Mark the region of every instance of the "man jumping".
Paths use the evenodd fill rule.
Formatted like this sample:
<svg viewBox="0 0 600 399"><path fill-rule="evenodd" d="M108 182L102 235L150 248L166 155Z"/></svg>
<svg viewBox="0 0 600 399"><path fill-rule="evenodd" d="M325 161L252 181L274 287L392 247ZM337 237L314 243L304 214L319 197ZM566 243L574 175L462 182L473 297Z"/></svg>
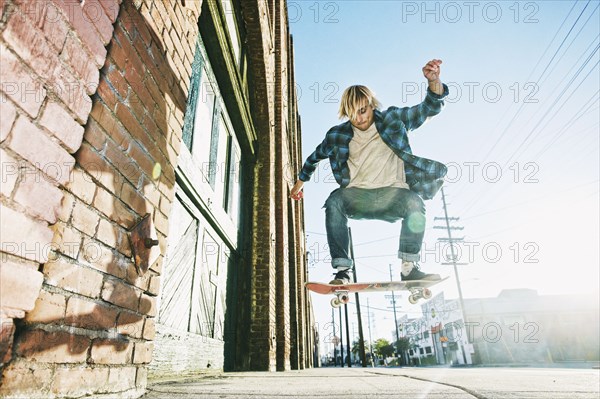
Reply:
<svg viewBox="0 0 600 399"><path fill-rule="evenodd" d="M423 200L431 199L441 187L447 171L446 166L438 162L412 155L407 133L419 127L429 119L441 112L449 88L439 80L441 60L435 59L428 62L421 70L428 81L427 95L423 102L415 106L399 108L392 106L381 112L381 105L369 88L361 85L350 86L343 92L338 115L349 120L333 127L327 132L324 140L307 159L290 194L291 198L298 200L302 197L301 191L305 182L309 180L319 161L328 157L335 178L340 187L331 193L325 204L327 238L333 266L337 273L330 284L345 284L349 282L353 263L349 255L348 219L373 219L393 222L402 219L398 256L402 260L401 277L402 281L417 280L439 280L440 276L436 274L427 274L419 270L417 263L425 229L425 208Z"/></svg>

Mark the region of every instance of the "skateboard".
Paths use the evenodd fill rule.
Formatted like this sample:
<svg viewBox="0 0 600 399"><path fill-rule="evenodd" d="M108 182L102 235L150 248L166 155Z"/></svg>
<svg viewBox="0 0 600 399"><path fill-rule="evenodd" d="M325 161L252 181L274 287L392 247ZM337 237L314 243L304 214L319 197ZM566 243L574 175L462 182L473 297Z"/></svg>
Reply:
<svg viewBox="0 0 600 399"><path fill-rule="evenodd" d="M350 293L361 292L400 291L410 291L410 295L407 300L412 304L416 304L419 299L428 299L432 297L432 291L428 288L449 278L445 277L444 279L433 281L424 280L402 281L372 282L352 283L341 285L334 285L317 282L307 282L305 285L308 290L325 295L332 294L336 296L330 302L332 307L336 308L348 303L350 299Z"/></svg>

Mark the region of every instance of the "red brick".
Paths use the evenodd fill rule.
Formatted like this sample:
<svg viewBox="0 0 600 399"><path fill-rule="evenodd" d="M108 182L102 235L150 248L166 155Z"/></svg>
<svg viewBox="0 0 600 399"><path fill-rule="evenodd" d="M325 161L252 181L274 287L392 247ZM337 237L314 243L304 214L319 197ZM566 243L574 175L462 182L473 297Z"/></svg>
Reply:
<svg viewBox="0 0 600 399"><path fill-rule="evenodd" d="M92 111L91 109L90 116L106 131L111 132L117 121L111 111L103 102L99 101L93 101Z"/></svg>
<svg viewBox="0 0 600 399"><path fill-rule="evenodd" d="M25 207L29 214L43 219L53 225L56 221L63 195L63 192L53 184L49 183L47 179L29 175L26 175L22 177L14 196L14 200Z"/></svg>
<svg viewBox="0 0 600 399"><path fill-rule="evenodd" d="M170 30L173 23L171 19L168 16L167 5L162 2L154 2L153 1L152 6L158 10L158 16L163 20L166 30Z"/></svg>
<svg viewBox="0 0 600 399"><path fill-rule="evenodd" d="M127 262L110 249L97 241L84 238L83 249L80 254L79 260L83 263L94 269L118 278L125 278L126 274Z"/></svg>
<svg viewBox="0 0 600 399"><path fill-rule="evenodd" d="M103 75L103 80L106 79L115 90L118 95L122 98L126 98L128 95L128 85L123 75L118 68L111 64L110 63L106 71Z"/></svg>
<svg viewBox="0 0 600 399"><path fill-rule="evenodd" d="M151 276L150 281L148 288L148 294L153 296L157 296L160 292L160 285L161 277L156 275L152 275L154 276Z"/></svg>
<svg viewBox="0 0 600 399"><path fill-rule="evenodd" d="M17 256L43 263L47 261L51 242L53 235L52 231L45 222L36 221L21 213L0 204L0 231L0 247L2 251L13 254Z"/></svg>
<svg viewBox="0 0 600 399"><path fill-rule="evenodd" d="M148 176L152 176L152 173L155 163L151 156L139 146L136 142L132 142L127 153L139 166L142 171Z"/></svg>
<svg viewBox="0 0 600 399"><path fill-rule="evenodd" d="M0 259L0 304L4 307L28 311L33 309L41 288L43 280L43 275L37 271L32 270L8 259Z"/></svg>
<svg viewBox="0 0 600 399"><path fill-rule="evenodd" d="M153 221L155 226L157 230L168 236L169 229L169 225L168 220L161 212L155 212Z"/></svg>
<svg viewBox="0 0 600 399"><path fill-rule="evenodd" d="M32 117L36 117L47 94L45 89L40 81L39 81L27 72L11 51L6 48L3 43L0 43L0 64L3 66L0 69L0 79L2 90L10 99Z"/></svg>
<svg viewBox="0 0 600 399"><path fill-rule="evenodd" d="M55 252L60 253L72 259L77 259L81 248L83 236L80 231L74 228L70 225L66 225L63 221L55 224L51 227L54 231L54 235L52 243L52 247L54 251L49 258L48 263L56 261L58 256Z"/></svg>
<svg viewBox="0 0 600 399"><path fill-rule="evenodd" d="M146 364L151 363L154 346L154 342L143 342L139 343L135 343L133 361L134 364Z"/></svg>
<svg viewBox="0 0 600 399"><path fill-rule="evenodd" d="M69 182L66 187L68 190L78 198L87 204L91 204L97 187L92 178L87 172L78 167L73 170Z"/></svg>
<svg viewBox="0 0 600 399"><path fill-rule="evenodd" d="M77 367L58 367L53 375L51 387L50 391L54 394L60 397L79 397L93 394L104 389L105 389L108 380L109 368L105 367L95 367L95 368L83 366Z"/></svg>
<svg viewBox="0 0 600 399"><path fill-rule="evenodd" d="M24 16L19 12L15 12L9 20L3 33L3 37L7 43L38 75L47 80L52 76L59 63L58 54L54 48L45 40L45 35Z"/></svg>
<svg viewBox="0 0 600 399"><path fill-rule="evenodd" d="M85 18L92 22L96 28L101 38L104 45L108 44L112 36L113 30L112 22L108 17L104 9L100 3L96 0L86 0L83 6L83 10L86 14Z"/></svg>
<svg viewBox="0 0 600 399"><path fill-rule="evenodd" d="M115 248L117 244L119 237L119 231L118 227L101 217L97 233L96 238L100 241L111 247Z"/></svg>
<svg viewBox="0 0 600 399"><path fill-rule="evenodd" d="M125 229L130 229L136 221L137 216L132 212L118 199L112 194L102 188L98 188L93 204L93 206L105 215L111 220L118 224Z"/></svg>
<svg viewBox="0 0 600 399"><path fill-rule="evenodd" d="M75 162L74 158L64 149L54 142L39 129L24 118L19 118L13 130L8 146L14 151L30 162L37 168L44 172L51 178L61 184L65 184L68 181L70 172Z"/></svg>
<svg viewBox="0 0 600 399"><path fill-rule="evenodd" d="M42 289L39 296L36 301L34 309L27 313L24 320L28 323L61 324L63 323L66 310L66 299L64 295L51 293Z"/></svg>
<svg viewBox="0 0 600 399"><path fill-rule="evenodd" d="M113 192L118 192L122 183L122 180L119 173L115 167L111 165L108 161L86 144L83 144L75 156L79 165L85 171L94 179L92 180L99 182L104 187Z"/></svg>
<svg viewBox="0 0 600 399"><path fill-rule="evenodd" d="M0 112L0 143L4 141L7 137L10 131L17 116L16 108L14 106L4 95L5 94L0 93L0 105L1 103Z"/></svg>
<svg viewBox="0 0 600 399"><path fill-rule="evenodd" d="M77 78L63 65L60 65L56 68L55 73L49 82L51 88L57 95L69 108L75 115L80 124L85 124L91 110L92 105L92 101L88 93L97 91L98 80L94 81L84 81Z"/></svg>
<svg viewBox="0 0 600 399"><path fill-rule="evenodd" d="M145 80L145 86L148 91L152 97L156 104L163 104L165 99L164 98L165 94L160 88L156 82L154 77L147 77ZM161 120L160 118L163 117L162 120L164 119L163 115L165 110L162 110L160 106L157 106L154 110L153 117L157 120ZM158 77L155 78L158 79Z"/></svg>
<svg viewBox="0 0 600 399"><path fill-rule="evenodd" d="M130 259L132 255L131 246L129 240L129 233L122 230L119 235L119 239L118 240L116 249L127 258Z"/></svg>
<svg viewBox="0 0 600 399"><path fill-rule="evenodd" d="M105 152L105 156L119 173L116 178L120 180L124 179L137 186L139 183L141 172L136 164L111 141L107 141L107 147ZM122 186L127 184L125 182ZM128 202L124 200L124 202Z"/></svg>
<svg viewBox="0 0 600 399"><path fill-rule="evenodd" d="M99 1L103 8L106 14L109 19L113 23L115 22L119 13L119 2L115 0L99 0Z"/></svg>
<svg viewBox="0 0 600 399"><path fill-rule="evenodd" d="M146 113L146 109L144 105L139 98L136 93L137 89L132 86L132 91L129 95L128 100L129 107L135 117L140 121L144 121ZM135 86L138 87L140 86Z"/></svg>
<svg viewBox="0 0 600 399"><path fill-rule="evenodd" d="M10 198L13 190L16 184L18 178L21 173L19 167L20 163L11 156L0 147L0 160L1 176L0 193L8 198Z"/></svg>
<svg viewBox="0 0 600 399"><path fill-rule="evenodd" d="M115 36L121 46L123 50L127 56L127 62L126 67L124 71L128 70L132 68L141 76L143 76L145 69L144 65L137 54L136 50L131 43L131 39L127 35L123 29L117 24L115 31Z"/></svg>
<svg viewBox="0 0 600 399"><path fill-rule="evenodd" d="M99 297L103 281L103 274L95 270L72 263L68 263L65 259L60 258L55 261L46 263L43 270L45 277L46 284L56 286L68 291L76 293L91 298L95 298ZM69 302L71 308L74 305ZM67 317L69 312L67 310Z"/></svg>
<svg viewBox="0 0 600 399"><path fill-rule="evenodd" d="M96 30L91 22L85 17L82 9L79 0L62 0L59 5L63 11L68 17L68 19L83 42L91 52L98 67L102 66L106 57L106 50Z"/></svg>
<svg viewBox="0 0 600 399"><path fill-rule="evenodd" d="M103 129L98 124L93 118L90 118L86 126L84 136L84 140L88 143L98 152L103 151L106 144L107 136Z"/></svg>
<svg viewBox="0 0 600 399"><path fill-rule="evenodd" d="M65 43L61 56L61 60L71 66L83 83L84 81L86 88L86 92L89 96L95 92L94 88L98 85L99 77L98 67L87 50L83 47L78 38L74 35L69 35Z"/></svg>
<svg viewBox="0 0 600 399"><path fill-rule="evenodd" d="M113 65L117 68L116 69L122 72L127 69L128 55L125 51L119 44L116 40L112 40L108 48L108 59L113 61Z"/></svg>
<svg viewBox="0 0 600 399"><path fill-rule="evenodd" d="M71 216L72 210L74 206L75 200L74 196L68 192L65 192L59 209L58 216L57 214L59 220L65 223L69 221Z"/></svg>
<svg viewBox="0 0 600 399"><path fill-rule="evenodd" d="M81 363L86 361L88 348L90 347L91 341L86 337L81 336L62 331L54 332L48 332L38 329L37 330L25 331L20 337L16 347L16 353L31 360L42 362L57 363Z"/></svg>
<svg viewBox="0 0 600 399"><path fill-rule="evenodd" d="M142 293L140 300L138 312L151 317L155 317L157 313L157 299L146 294Z"/></svg>
<svg viewBox="0 0 600 399"><path fill-rule="evenodd" d="M43 31L47 39L57 51L57 54L61 50L64 44L67 33L69 29L64 15L60 9L54 2L30 2L32 3L23 2L21 9L24 14L33 21L38 28Z"/></svg>
<svg viewBox="0 0 600 399"><path fill-rule="evenodd" d="M145 178L144 177L143 183L142 192L145 198L151 203L154 208L159 208L160 200L161 195L155 183Z"/></svg>
<svg viewBox="0 0 600 399"><path fill-rule="evenodd" d="M146 318L146 320L144 324L143 337L145 340L149 340L153 341L155 338L156 333L155 318Z"/></svg>
<svg viewBox="0 0 600 399"><path fill-rule="evenodd" d="M151 207L146 202L144 198L129 184L125 183L122 188L120 195L121 200L130 207L140 216L142 216L151 211Z"/></svg>
<svg viewBox="0 0 600 399"><path fill-rule="evenodd" d="M100 364L126 364L131 362L133 347L133 342L125 340L96 339L93 343L91 352L90 361L91 363Z"/></svg>
<svg viewBox="0 0 600 399"><path fill-rule="evenodd" d="M110 85L106 79L101 79L98 86L97 91L98 95L107 106L110 110L115 109L117 103L120 102L114 90Z"/></svg>
<svg viewBox="0 0 600 399"><path fill-rule="evenodd" d="M139 291L130 285L114 279L109 279L104 282L102 293L102 299L118 306L128 309L136 311L138 310L139 296Z"/></svg>
<svg viewBox="0 0 600 399"><path fill-rule="evenodd" d="M150 266L150 270L151 270L159 275L161 275L163 266L164 256L162 255L160 255L158 259Z"/></svg>
<svg viewBox="0 0 600 399"><path fill-rule="evenodd" d="M144 322L144 318L137 314L129 312L121 312L117 320L117 330L119 334L136 338L142 338L143 332Z"/></svg>
<svg viewBox="0 0 600 399"><path fill-rule="evenodd" d="M89 236L94 236L100 219L99 215L91 208L81 202L76 202L75 206L72 213L72 223L74 227L83 232Z"/></svg>
<svg viewBox="0 0 600 399"><path fill-rule="evenodd" d="M102 304L87 300L73 297L68 300L65 318L65 324L88 329L99 330L109 330L115 327L118 311L115 309Z"/></svg>
<svg viewBox="0 0 600 399"><path fill-rule="evenodd" d="M172 202L163 195L160 195L160 204L159 209L162 213L169 216L172 208Z"/></svg>
<svg viewBox="0 0 600 399"><path fill-rule="evenodd" d="M120 103L117 104L116 115L118 119L123 125L127 131L145 147L148 148L154 146L154 145L141 126L139 121L134 116L126 105Z"/></svg>
<svg viewBox="0 0 600 399"><path fill-rule="evenodd" d="M70 153L74 153L80 146L82 141L84 130L83 126L76 122L72 116L61 106L55 102L49 102L45 108L39 124L45 127L58 139L59 139Z"/></svg>

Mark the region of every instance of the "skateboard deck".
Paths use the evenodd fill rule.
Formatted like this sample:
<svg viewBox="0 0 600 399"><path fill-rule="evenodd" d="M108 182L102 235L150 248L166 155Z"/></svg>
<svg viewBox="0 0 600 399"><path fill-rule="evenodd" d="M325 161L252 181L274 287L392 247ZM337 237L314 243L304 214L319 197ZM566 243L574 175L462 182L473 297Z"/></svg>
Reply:
<svg viewBox="0 0 600 399"><path fill-rule="evenodd" d="M304 285L311 291L325 295L331 294L335 295L331 302L332 307L337 307L349 302L349 293L361 292L402 291L410 291L409 302L413 304L417 303L420 298L429 299L432 294L429 288L449 278L446 277L442 279L434 281L424 280L402 281L372 282L351 283L340 285L335 285L318 282L308 282Z"/></svg>

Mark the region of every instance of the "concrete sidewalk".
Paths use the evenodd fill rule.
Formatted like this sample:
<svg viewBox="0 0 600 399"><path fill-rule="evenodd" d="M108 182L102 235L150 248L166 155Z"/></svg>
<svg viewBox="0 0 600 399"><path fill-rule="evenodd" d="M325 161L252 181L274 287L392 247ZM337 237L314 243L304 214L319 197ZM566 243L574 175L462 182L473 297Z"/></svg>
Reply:
<svg viewBox="0 0 600 399"><path fill-rule="evenodd" d="M271 373L265 372L225 373L173 382L153 384L149 386L148 392L143 399L182 398L222 398L231 399L254 398L313 398L318 399L345 398L375 398L379 399L396 398L433 398L446 399L471 398L568 399L597 399L600 395L599 370L563 369L521 369L487 368L465 369L433 368L353 368L349 369L321 368L298 371Z"/></svg>

